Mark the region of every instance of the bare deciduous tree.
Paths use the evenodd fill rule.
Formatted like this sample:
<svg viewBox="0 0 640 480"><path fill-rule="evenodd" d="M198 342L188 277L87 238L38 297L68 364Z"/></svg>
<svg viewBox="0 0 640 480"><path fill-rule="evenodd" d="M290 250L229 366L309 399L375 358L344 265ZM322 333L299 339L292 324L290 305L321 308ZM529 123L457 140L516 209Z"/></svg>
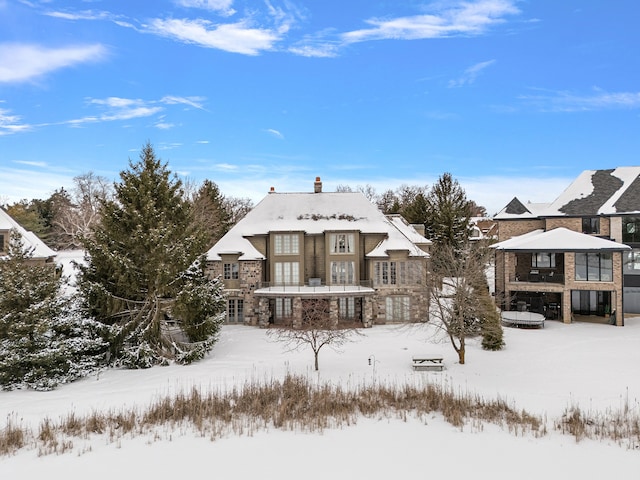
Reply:
<svg viewBox="0 0 640 480"><path fill-rule="evenodd" d="M314 370L319 371L319 352L325 345L337 351L346 343L353 341L353 336L358 335L359 332L354 324L340 324L329 317L329 299L302 299L303 318L300 325L273 326L266 333L276 341L284 344L287 351L294 351L307 346L312 349L314 356Z"/></svg>
<svg viewBox="0 0 640 480"><path fill-rule="evenodd" d="M492 314L496 314L489 309L495 309L491 302L484 301L486 285L485 269L487 249L478 248L467 241L464 249L460 252L454 245L446 244L437 246L432 253L432 280L430 314L430 320L445 332L458 355L460 364L465 364L466 344L467 338L479 335L482 330L483 322Z"/></svg>
<svg viewBox="0 0 640 480"><path fill-rule="evenodd" d="M230 221L231 225L234 225L240 221L248 212L252 210L253 206L253 202L250 198L246 197L226 197L224 201L227 211L230 217Z"/></svg>
<svg viewBox="0 0 640 480"><path fill-rule="evenodd" d="M55 210L53 221L55 243L60 248L80 248L80 238L91 234L91 227L98 223L100 216L101 204L112 197L113 193L112 184L104 177L96 175L91 171L73 178L74 186L71 192L70 201L65 203L60 202Z"/></svg>

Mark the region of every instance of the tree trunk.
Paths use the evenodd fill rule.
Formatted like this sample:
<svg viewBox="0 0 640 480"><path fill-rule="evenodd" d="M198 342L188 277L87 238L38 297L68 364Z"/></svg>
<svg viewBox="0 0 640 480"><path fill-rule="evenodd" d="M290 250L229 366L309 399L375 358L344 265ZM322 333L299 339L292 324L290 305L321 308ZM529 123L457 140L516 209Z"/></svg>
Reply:
<svg viewBox="0 0 640 480"><path fill-rule="evenodd" d="M464 339L461 339L460 346L459 350L458 348L459 363L461 364L465 364L465 344Z"/></svg>
<svg viewBox="0 0 640 480"><path fill-rule="evenodd" d="M320 352L314 352L315 367L315 371L317 371L319 370L318 353Z"/></svg>

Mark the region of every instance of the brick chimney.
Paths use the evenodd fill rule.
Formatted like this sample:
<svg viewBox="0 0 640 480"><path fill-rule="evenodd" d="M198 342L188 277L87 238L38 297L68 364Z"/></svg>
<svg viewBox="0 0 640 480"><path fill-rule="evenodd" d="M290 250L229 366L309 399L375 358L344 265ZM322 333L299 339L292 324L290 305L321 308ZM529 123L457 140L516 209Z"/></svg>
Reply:
<svg viewBox="0 0 640 480"><path fill-rule="evenodd" d="M322 191L322 184L320 176L316 177L314 184L314 193L321 193Z"/></svg>

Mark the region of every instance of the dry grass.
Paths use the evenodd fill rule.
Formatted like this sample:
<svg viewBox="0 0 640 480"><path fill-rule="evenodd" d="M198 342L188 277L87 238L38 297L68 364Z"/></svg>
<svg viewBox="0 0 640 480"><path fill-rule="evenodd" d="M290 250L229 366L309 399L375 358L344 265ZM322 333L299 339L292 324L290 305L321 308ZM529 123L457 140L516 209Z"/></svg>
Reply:
<svg viewBox="0 0 640 480"><path fill-rule="evenodd" d="M36 434L10 418L0 433L0 455L9 455L32 444L41 455L72 451L74 442L85 441L96 435L104 436L119 446L124 436L150 435L154 441L162 437L163 430L169 437L176 431L196 431L202 436L214 440L230 434L247 435L269 428L312 432L355 424L360 416L405 419L409 416L420 418L441 414L451 425L462 429L468 427L480 430L488 423L498 425L516 435L529 434L538 437L547 434L547 423L544 419L516 409L500 399L490 401L474 395L456 393L435 385L418 386L406 385L366 385L349 389L326 384L317 385L302 377L288 375L281 381L251 382L227 392L204 392L196 388L170 397L157 399L143 411L93 412L82 418L72 413L55 423L48 418L42 421ZM628 448L640 446L640 419L637 408L626 407L619 412L608 412L590 416L576 408L569 409L562 418L554 422L554 428L579 440L586 438L611 440Z"/></svg>

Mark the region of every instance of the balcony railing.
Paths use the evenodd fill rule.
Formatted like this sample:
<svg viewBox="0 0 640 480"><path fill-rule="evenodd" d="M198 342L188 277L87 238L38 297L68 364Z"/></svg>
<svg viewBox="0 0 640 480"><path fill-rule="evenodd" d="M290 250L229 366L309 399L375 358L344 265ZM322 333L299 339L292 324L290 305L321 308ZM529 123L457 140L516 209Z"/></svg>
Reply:
<svg viewBox="0 0 640 480"><path fill-rule="evenodd" d="M314 281L299 285L297 284L289 284L278 282L260 282L257 286L258 289L277 289L284 292L312 292L310 291L325 292L329 290L329 289L334 292L339 291L351 291L365 288L368 289L372 288L372 280L364 280L351 284L332 284L328 285L325 283L314 279Z"/></svg>
<svg viewBox="0 0 640 480"><path fill-rule="evenodd" d="M525 274L513 274L509 275L509 282L541 283L564 284L565 278L564 274L555 272L534 272L536 271Z"/></svg>

